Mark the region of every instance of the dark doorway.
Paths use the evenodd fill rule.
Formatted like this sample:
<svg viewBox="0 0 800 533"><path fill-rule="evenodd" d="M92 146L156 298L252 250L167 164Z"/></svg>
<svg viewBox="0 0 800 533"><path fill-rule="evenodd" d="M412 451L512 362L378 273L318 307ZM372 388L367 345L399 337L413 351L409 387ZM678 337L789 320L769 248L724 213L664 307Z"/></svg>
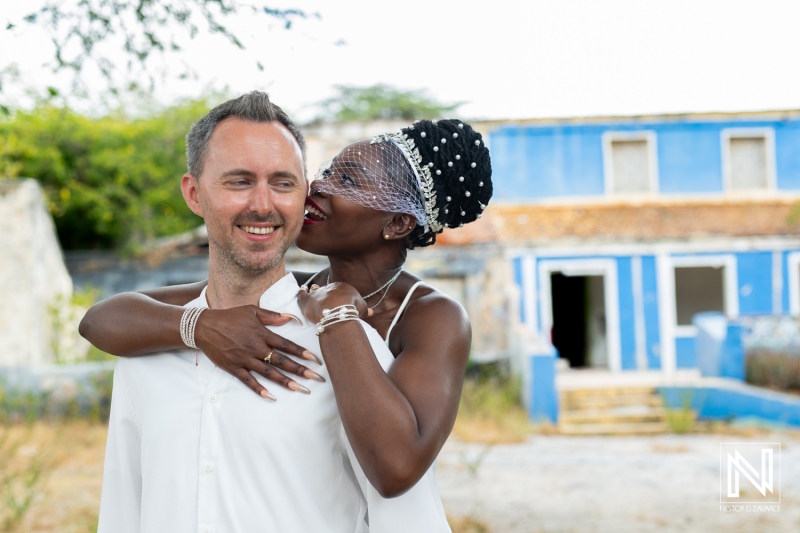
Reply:
<svg viewBox="0 0 800 533"><path fill-rule="evenodd" d="M568 360L571 368L600 367L608 367L607 355L605 314L604 281L602 276L566 276L560 273L552 273L551 278L551 285L553 320L552 343L557 348L560 357Z"/></svg>

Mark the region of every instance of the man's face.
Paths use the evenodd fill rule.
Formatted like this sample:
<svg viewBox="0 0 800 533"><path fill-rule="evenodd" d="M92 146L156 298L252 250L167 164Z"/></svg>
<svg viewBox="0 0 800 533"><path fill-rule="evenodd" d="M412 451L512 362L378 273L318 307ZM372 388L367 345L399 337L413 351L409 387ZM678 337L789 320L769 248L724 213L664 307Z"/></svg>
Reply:
<svg viewBox="0 0 800 533"><path fill-rule="evenodd" d="M188 174L183 176L182 189L188 205L197 214L204 218L207 227L212 260L219 259L225 268L237 267L252 274L258 274L282 264L283 255L296 237L302 225L307 184L304 176L301 150L291 133L279 122L263 123L248 122L235 118L227 118L218 124L211 136L201 176L196 178Z"/></svg>

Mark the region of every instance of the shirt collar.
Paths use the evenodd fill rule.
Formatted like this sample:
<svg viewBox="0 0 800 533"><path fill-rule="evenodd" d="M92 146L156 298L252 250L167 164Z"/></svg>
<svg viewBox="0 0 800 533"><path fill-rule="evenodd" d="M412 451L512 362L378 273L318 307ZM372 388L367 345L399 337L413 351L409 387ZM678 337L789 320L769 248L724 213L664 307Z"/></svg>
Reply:
<svg viewBox="0 0 800 533"><path fill-rule="evenodd" d="M299 287L292 273L288 273L272 285L262 294L259 300L259 307L275 311L279 311L284 308L295 302L299 291ZM209 308L206 295L206 288L204 288L198 298L186 304L186 307L192 306Z"/></svg>

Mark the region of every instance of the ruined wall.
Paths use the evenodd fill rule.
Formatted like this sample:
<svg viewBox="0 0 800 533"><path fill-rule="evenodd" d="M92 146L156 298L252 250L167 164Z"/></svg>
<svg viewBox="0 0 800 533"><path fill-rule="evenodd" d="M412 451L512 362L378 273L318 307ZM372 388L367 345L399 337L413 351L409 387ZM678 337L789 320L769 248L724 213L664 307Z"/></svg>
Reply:
<svg viewBox="0 0 800 533"><path fill-rule="evenodd" d="M4 301L0 309L0 366L34 365L53 362L55 358L54 342L70 342L53 329L69 328L63 321L69 319L58 311L60 305L71 302L72 282L64 264L52 219L46 208L42 192L37 182L30 179L0 181L0 293Z"/></svg>

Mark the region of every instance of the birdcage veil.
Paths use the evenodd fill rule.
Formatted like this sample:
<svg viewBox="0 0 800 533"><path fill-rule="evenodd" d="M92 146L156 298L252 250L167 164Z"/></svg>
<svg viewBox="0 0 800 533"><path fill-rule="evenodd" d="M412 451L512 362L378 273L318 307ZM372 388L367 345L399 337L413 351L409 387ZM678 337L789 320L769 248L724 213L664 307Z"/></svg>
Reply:
<svg viewBox="0 0 800 533"><path fill-rule="evenodd" d="M436 236L446 228L459 228L480 218L493 193L490 155L481 135L468 124L456 119L420 120L396 133L388 133L349 146L333 160L323 165L311 186L313 191L319 191L345 198L355 203L383 211L407 213L415 217L418 224L409 236L408 247L427 246L436 243Z"/></svg>
<svg viewBox="0 0 800 533"><path fill-rule="evenodd" d="M428 229L430 224L426 210L426 187L420 176L421 171L411 152L403 141L402 134L385 134L368 141L364 141L350 145L332 160L322 164L311 186L313 190L340 197L357 204L374 209L389 212L406 213L415 217L418 224Z"/></svg>

